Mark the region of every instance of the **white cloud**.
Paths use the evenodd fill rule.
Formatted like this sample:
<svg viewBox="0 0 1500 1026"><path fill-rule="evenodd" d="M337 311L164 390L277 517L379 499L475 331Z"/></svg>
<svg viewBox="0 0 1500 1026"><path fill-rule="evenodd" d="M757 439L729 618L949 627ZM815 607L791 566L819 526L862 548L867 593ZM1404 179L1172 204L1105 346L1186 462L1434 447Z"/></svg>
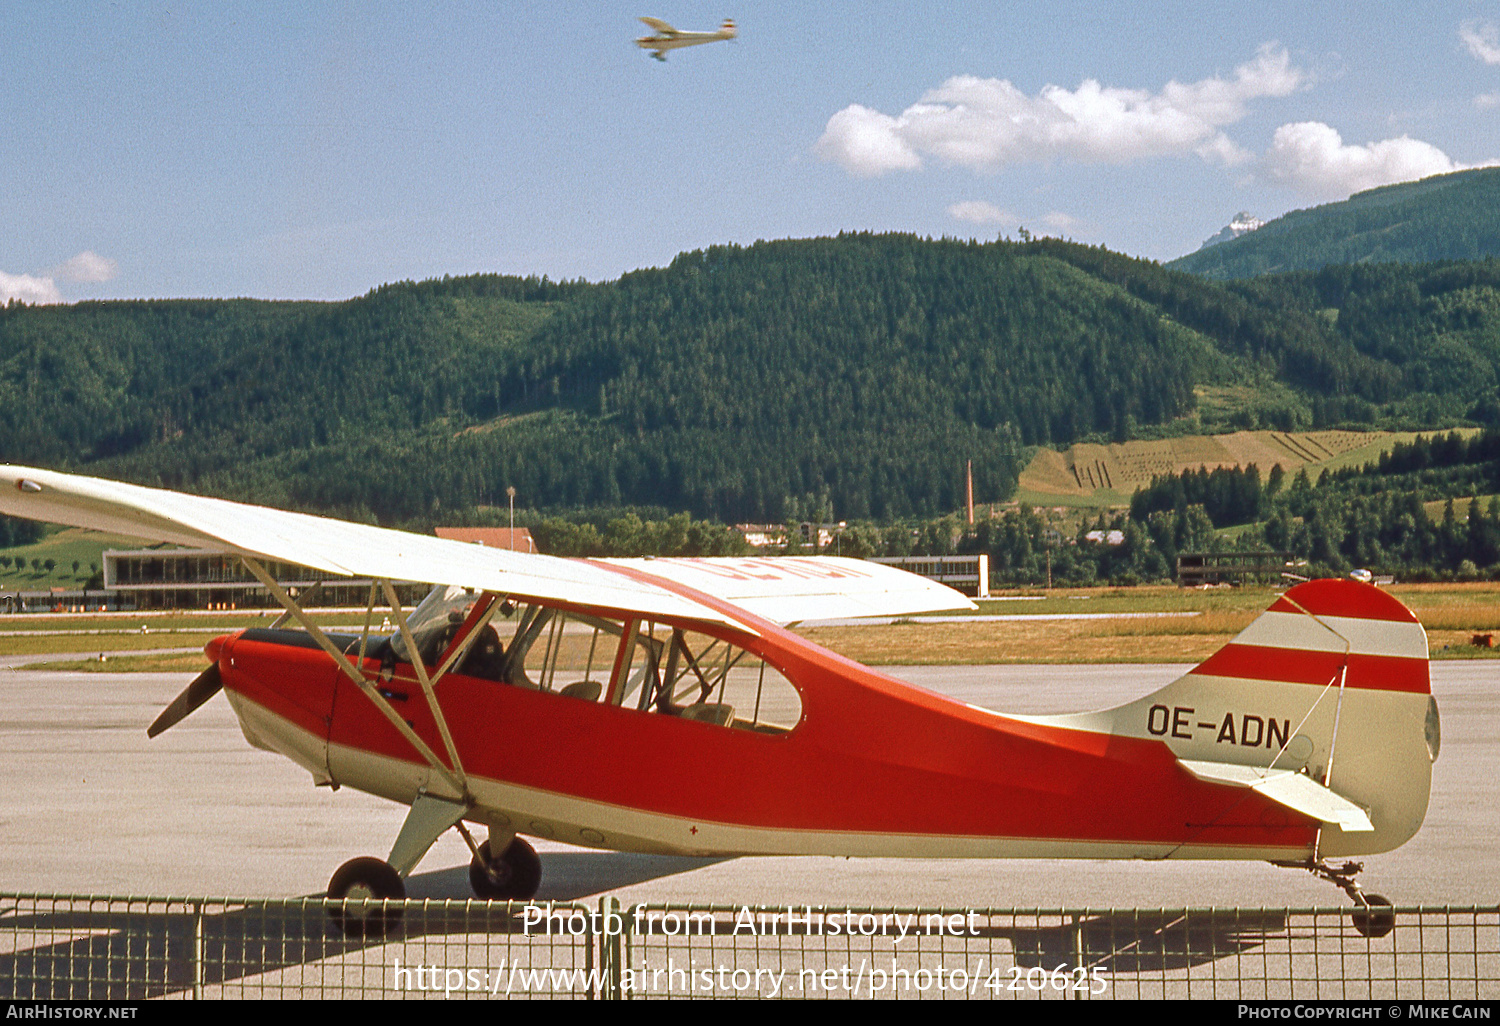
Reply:
<svg viewBox="0 0 1500 1026"><path fill-rule="evenodd" d="M1216 161L1227 166L1240 165L1250 162L1254 159L1253 154L1239 146L1221 132L1211 140L1196 149L1197 154L1207 161Z"/></svg>
<svg viewBox="0 0 1500 1026"><path fill-rule="evenodd" d="M50 272L66 281L82 283L97 283L111 280L118 275L118 266L116 261L102 257L91 251L86 250L81 252Z"/></svg>
<svg viewBox="0 0 1500 1026"><path fill-rule="evenodd" d="M1345 145L1336 129L1318 121L1284 124L1275 133L1271 147L1263 159L1262 168L1267 177L1291 186L1303 193L1316 198L1341 199L1361 190L1482 166L1493 166L1494 161L1479 165L1460 165L1432 144L1404 136L1363 145Z"/></svg>
<svg viewBox="0 0 1500 1026"><path fill-rule="evenodd" d="M998 207L986 201L963 201L947 207L948 214L956 219L976 224L997 225L1010 229L1019 229L1023 219L1009 210ZM1052 210L1038 219L1046 230L1037 234L1046 235L1064 233L1081 226L1083 222L1067 213Z"/></svg>
<svg viewBox="0 0 1500 1026"><path fill-rule="evenodd" d="M964 201L952 205L947 208L949 215L959 220L980 224L1001 224L1014 226L1019 223L1017 217L1009 211L997 207L985 201Z"/></svg>
<svg viewBox="0 0 1500 1026"><path fill-rule="evenodd" d="M974 170L989 170L1009 164L1058 158L1094 163L1117 163L1189 152L1230 163L1242 162L1249 156L1222 133L1222 127L1242 119L1249 100L1287 95L1308 84L1308 75L1291 65L1287 52L1269 43L1229 78L1214 77L1194 83L1169 82L1159 93L1103 86L1095 80L1085 80L1075 91L1048 85L1036 97L1028 97L1008 81L965 76L951 78L895 117L854 104L832 115L814 150L859 176L920 168L924 154Z"/></svg>
<svg viewBox="0 0 1500 1026"><path fill-rule="evenodd" d="M57 280L80 283L94 283L107 281L115 278L119 270L116 261L102 257L90 250L85 250L61 264L39 275L23 274L16 275L0 272L0 305L14 299L30 304L51 304L66 302L57 286Z"/></svg>
<svg viewBox="0 0 1500 1026"><path fill-rule="evenodd" d="M0 271L0 303L6 303L13 299L30 304L47 304L64 302L55 285L54 279L50 277L36 277L28 274L12 275Z"/></svg>
<svg viewBox="0 0 1500 1026"><path fill-rule="evenodd" d="M1476 108L1483 110L1500 107L1500 92L1477 95L1474 99L1474 104Z"/></svg>
<svg viewBox="0 0 1500 1026"><path fill-rule="evenodd" d="M1489 65L1500 65L1500 28L1493 22L1467 21L1460 28L1460 37L1471 55Z"/></svg>
<svg viewBox="0 0 1500 1026"><path fill-rule="evenodd" d="M823 158L836 161L852 172L866 177L890 170L911 170L920 166L920 158L900 137L897 120L876 111L854 104L836 113L830 118L823 135L815 146L815 152Z"/></svg>

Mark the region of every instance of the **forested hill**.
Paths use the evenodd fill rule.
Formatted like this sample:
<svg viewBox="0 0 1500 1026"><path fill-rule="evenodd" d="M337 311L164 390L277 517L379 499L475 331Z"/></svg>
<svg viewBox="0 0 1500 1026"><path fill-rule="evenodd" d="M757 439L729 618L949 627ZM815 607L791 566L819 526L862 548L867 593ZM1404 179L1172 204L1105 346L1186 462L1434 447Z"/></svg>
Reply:
<svg viewBox="0 0 1500 1026"><path fill-rule="evenodd" d="M1291 212L1233 240L1210 246L1168 263L1169 267L1219 280L1247 278L1262 274L1317 269L1329 265L1380 262L1416 263L1443 260L1466 260L1500 256L1500 168L1482 168L1364 191L1341 202Z"/></svg>
<svg viewBox="0 0 1500 1026"><path fill-rule="evenodd" d="M123 302L0 309L0 460L62 467L273 504L392 522L451 519L481 505L504 505L507 486L530 508L649 506L732 520L777 520L798 510L848 519L942 512L962 503L964 461L972 459L980 499L1006 497L1029 446L1095 437L1121 439L1148 431L1392 421L1443 422L1500 415L1494 370L1500 350L1500 264L1385 269L1218 284L1097 249L1056 242L978 244L895 235L847 237L714 247L604 285L483 276L391 285L341 304L228 301Z"/></svg>
<svg viewBox="0 0 1500 1026"><path fill-rule="evenodd" d="M693 509L754 518L780 516L786 497L825 498L840 517L889 516L954 508L962 500L964 461L972 458L980 494L1007 495L1013 486L1023 445L1097 432L1123 436L1140 424L1161 423L1191 410L1194 382L1233 371L1209 340L1165 320L1150 305L1061 261L1008 246L925 241L905 236L848 236L834 239L719 247L682 255L667 268L634 273L561 309L530 341L523 361L508 368L503 391L524 409L560 405L627 441L615 448L642 460L653 490Z"/></svg>

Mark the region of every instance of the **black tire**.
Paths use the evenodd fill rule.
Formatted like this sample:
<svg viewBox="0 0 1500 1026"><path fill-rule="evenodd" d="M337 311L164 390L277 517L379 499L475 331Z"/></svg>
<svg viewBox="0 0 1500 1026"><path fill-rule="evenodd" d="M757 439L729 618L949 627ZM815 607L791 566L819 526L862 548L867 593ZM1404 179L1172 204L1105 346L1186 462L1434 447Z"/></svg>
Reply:
<svg viewBox="0 0 1500 1026"><path fill-rule="evenodd" d="M403 880L393 867L383 860L372 857L358 857L340 866L331 879L326 893L329 899L404 899L406 894ZM382 936L401 920L401 909L367 905L362 906L330 905L328 910L331 919L347 935L353 937Z"/></svg>
<svg viewBox="0 0 1500 1026"><path fill-rule="evenodd" d="M1363 894L1364 905L1356 908L1351 914L1352 923L1357 932L1368 938L1381 938L1392 932L1396 924L1394 912L1384 910L1393 908L1392 902L1381 894Z"/></svg>
<svg viewBox="0 0 1500 1026"><path fill-rule="evenodd" d="M498 859L492 856L488 839L479 847L479 856L471 861L469 876L472 890L477 897L490 900L526 900L534 897L539 887L541 876L540 858L530 844L516 836Z"/></svg>

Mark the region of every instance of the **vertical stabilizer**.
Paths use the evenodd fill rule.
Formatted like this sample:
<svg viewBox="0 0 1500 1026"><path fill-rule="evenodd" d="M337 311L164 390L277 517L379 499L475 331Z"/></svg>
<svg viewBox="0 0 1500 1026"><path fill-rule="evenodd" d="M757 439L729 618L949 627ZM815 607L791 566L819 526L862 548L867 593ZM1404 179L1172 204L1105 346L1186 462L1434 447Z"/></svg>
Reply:
<svg viewBox="0 0 1500 1026"><path fill-rule="evenodd" d="M1431 697L1426 632L1404 604L1374 586L1347 579L1309 581L1288 591L1234 639L1193 670L1156 693L1115 709L1072 717L1046 717L1048 723L1161 741L1197 779L1252 789L1324 824L1317 854L1324 858L1373 853L1395 848L1415 834L1425 817L1439 732L1436 705Z"/></svg>

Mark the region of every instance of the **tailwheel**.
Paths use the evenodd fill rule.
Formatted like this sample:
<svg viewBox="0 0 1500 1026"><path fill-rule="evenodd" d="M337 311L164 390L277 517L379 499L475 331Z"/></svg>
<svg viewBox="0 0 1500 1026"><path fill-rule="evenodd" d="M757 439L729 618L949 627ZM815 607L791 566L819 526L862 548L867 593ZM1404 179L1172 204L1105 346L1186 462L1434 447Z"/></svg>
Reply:
<svg viewBox="0 0 1500 1026"><path fill-rule="evenodd" d="M343 864L331 878L327 893L329 899L367 900L372 904L358 905L329 905L329 916L346 935L353 937L380 937L397 924L402 916L399 908L382 907L372 902L381 899L403 900L406 895L402 878L389 863L375 857L359 857Z"/></svg>
<svg viewBox="0 0 1500 1026"><path fill-rule="evenodd" d="M538 890L541 877L540 859L530 844L516 836L498 858L492 855L490 841L486 840L479 848L476 856L471 862L469 876L472 889L477 897L493 900L524 900L532 898Z"/></svg>
<svg viewBox="0 0 1500 1026"><path fill-rule="evenodd" d="M1368 938L1381 938L1392 932L1395 926L1395 916L1392 910L1393 903L1382 895L1373 893L1367 894L1361 893L1356 900L1362 904L1351 913L1352 924L1357 932Z"/></svg>
<svg viewBox="0 0 1500 1026"><path fill-rule="evenodd" d="M1301 862L1278 862L1274 864L1284 867L1304 869L1342 889L1357 906L1351 912L1351 923L1358 933L1372 939L1386 936L1394 930L1396 923L1392 902L1383 895L1364 892L1355 877L1363 870L1363 862L1346 861L1341 866L1314 860Z"/></svg>

